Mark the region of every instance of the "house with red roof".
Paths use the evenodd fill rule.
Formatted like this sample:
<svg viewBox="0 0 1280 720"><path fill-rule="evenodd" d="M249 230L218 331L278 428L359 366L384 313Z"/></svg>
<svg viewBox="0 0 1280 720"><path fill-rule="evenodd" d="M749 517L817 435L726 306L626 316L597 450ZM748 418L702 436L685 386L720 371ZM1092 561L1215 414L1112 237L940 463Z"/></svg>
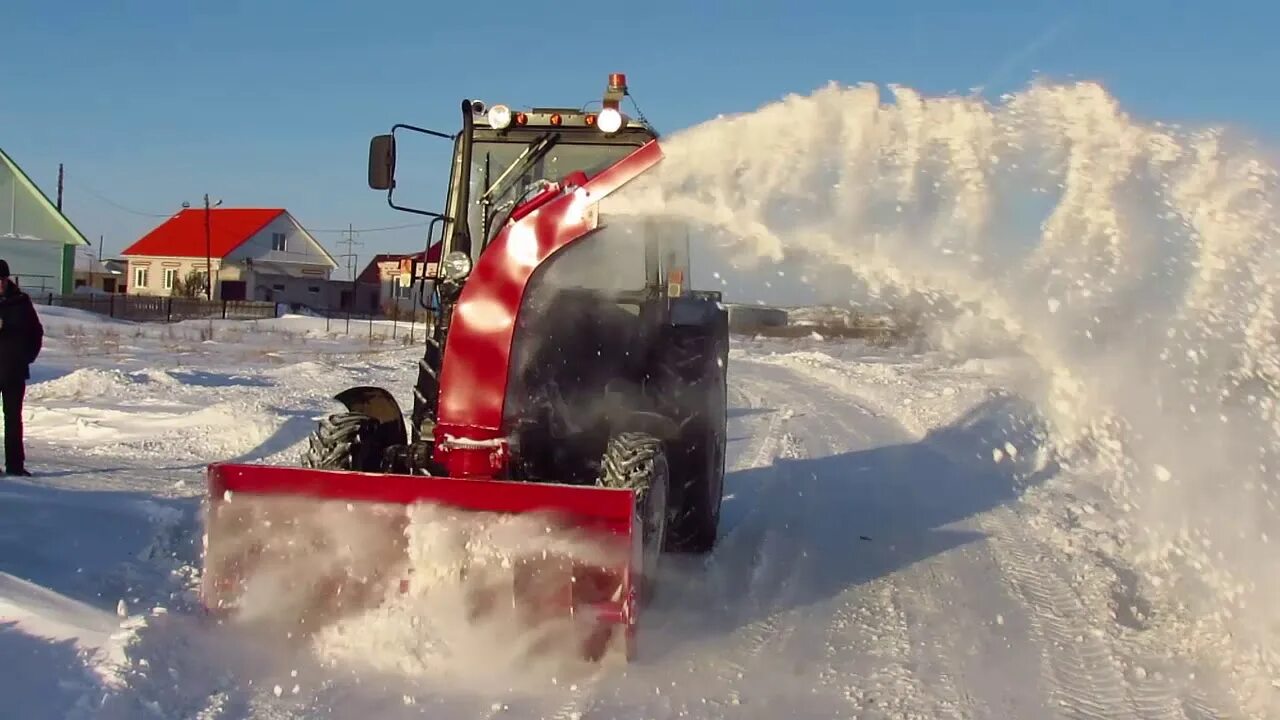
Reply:
<svg viewBox="0 0 1280 720"><path fill-rule="evenodd" d="M401 312L412 312L418 307L418 299L413 292L413 283L402 283L404 269L409 262L428 263L427 274L435 274L433 264L439 261L441 244L437 243L424 252L403 254L383 253L375 255L356 278L357 298L357 310L364 312L389 312L394 306Z"/></svg>
<svg viewBox="0 0 1280 720"><path fill-rule="evenodd" d="M125 280L128 294L170 296L196 272L202 289L211 265L213 299L270 301L322 308L337 306L340 289L329 277L338 264L331 254L283 208L220 208L191 208L182 210L125 249L122 254L128 265Z"/></svg>

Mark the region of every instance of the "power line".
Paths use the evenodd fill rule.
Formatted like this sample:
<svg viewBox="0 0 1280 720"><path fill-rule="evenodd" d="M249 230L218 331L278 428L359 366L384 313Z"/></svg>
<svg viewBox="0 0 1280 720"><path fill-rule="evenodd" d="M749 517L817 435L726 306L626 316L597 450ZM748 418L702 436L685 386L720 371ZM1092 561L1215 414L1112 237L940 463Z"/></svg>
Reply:
<svg viewBox="0 0 1280 720"><path fill-rule="evenodd" d="M125 206L110 199L79 181L69 179L68 183L82 190L99 200L117 209L127 213L144 217L157 218L171 218L175 213L150 213L141 211ZM390 231L425 226L430 223L424 221L390 226L363 228L324 228L320 229L304 228L311 233L347 233L351 232L366 233Z"/></svg>
<svg viewBox="0 0 1280 720"><path fill-rule="evenodd" d="M166 213L162 214L142 212L122 205L104 196L91 188L76 180L69 180L67 183L86 192L90 195L105 203L122 211L139 216L157 218L171 218L174 213Z"/></svg>
<svg viewBox="0 0 1280 720"><path fill-rule="evenodd" d="M369 228L351 228L351 227L339 229L319 229L305 228L312 233L341 233L345 234L351 232L362 233L386 231L425 226L429 224L428 222L416 222L407 224Z"/></svg>

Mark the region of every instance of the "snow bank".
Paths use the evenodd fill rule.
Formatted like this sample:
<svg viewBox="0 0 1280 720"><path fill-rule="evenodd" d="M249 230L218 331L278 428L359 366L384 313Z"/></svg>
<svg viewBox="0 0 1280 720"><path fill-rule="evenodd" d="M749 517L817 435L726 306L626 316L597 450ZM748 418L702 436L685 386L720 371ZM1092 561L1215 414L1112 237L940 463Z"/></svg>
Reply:
<svg viewBox="0 0 1280 720"><path fill-rule="evenodd" d="M69 641L80 651L90 651L104 646L118 624L118 618L100 609L58 594L48 589L0 571L0 616L13 627L30 635L52 641Z"/></svg>
<svg viewBox="0 0 1280 720"><path fill-rule="evenodd" d="M0 668L0 689L4 710L18 717L91 717L96 699L111 681L113 666L120 662L129 634L125 617L137 606L172 602L191 576L195 547L185 541L196 521L192 503L157 500L146 494L102 490L78 491L45 487L47 482L0 481Z"/></svg>
<svg viewBox="0 0 1280 720"><path fill-rule="evenodd" d="M24 718L66 716L81 705L82 699L94 686L96 680L87 668L108 642L119 620L114 615L58 594L4 572L0 572L0 664L5 670L0 676L0 700L7 716Z"/></svg>
<svg viewBox="0 0 1280 720"><path fill-rule="evenodd" d="M1055 430L1048 443L1067 468L1044 495L1100 494L1107 499L1093 527L1094 547L1114 565L1137 570L1141 593L1165 610L1150 629L1235 681L1245 706L1261 712L1280 704L1271 680L1280 674L1280 612L1270 600L1280 592L1273 539L1280 537L1277 470L1280 465L1280 290L1279 188L1277 171L1252 149L1215 129L1185 131L1135 121L1096 83L1042 84L1008 96L996 106L971 97L927 98L907 88L892 87L893 104L881 104L879 87L830 85L806 96L793 95L751 113L716 119L667 139L664 164L608 200L608 213L673 216L693 221L719 252L743 267L786 260L814 271L844 265L880 300L921 314L935 346L959 359L1020 354L1035 364L1034 380L1023 388ZM1046 526L1071 527L1060 502L1044 500Z"/></svg>

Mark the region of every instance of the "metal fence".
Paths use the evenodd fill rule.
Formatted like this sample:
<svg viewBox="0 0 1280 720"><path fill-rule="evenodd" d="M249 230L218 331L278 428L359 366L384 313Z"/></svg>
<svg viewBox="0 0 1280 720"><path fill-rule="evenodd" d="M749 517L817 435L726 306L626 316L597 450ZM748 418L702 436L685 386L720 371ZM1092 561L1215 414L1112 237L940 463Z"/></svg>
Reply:
<svg viewBox="0 0 1280 720"><path fill-rule="evenodd" d="M124 320L146 322L173 322L192 319L233 319L237 320L268 319L277 317L277 307L274 303L257 301L208 300L196 298L139 296L123 294L104 294L62 295L51 293L29 293L35 303L92 312Z"/></svg>

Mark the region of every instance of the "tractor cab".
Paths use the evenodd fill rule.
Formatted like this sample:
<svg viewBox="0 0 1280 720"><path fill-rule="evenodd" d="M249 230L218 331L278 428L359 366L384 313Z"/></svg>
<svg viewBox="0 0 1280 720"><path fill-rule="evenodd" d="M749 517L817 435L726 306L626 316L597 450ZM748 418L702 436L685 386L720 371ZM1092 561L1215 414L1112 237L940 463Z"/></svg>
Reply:
<svg viewBox="0 0 1280 720"><path fill-rule="evenodd" d="M415 265L414 278L445 287L461 285L481 255L501 229L560 193L562 187L585 182L658 137L658 133L644 120L628 117L621 109L621 99L628 95L625 74L612 73L602 100L589 102L580 107L537 107L519 110L505 104L486 105L482 100L462 101L462 130L452 135L398 123L390 133L374 137L370 145L369 184L372 189L387 190L390 207L433 217L428 233L428 245L441 244L442 262ZM443 214L399 205L394 200L396 152L395 133L400 129L453 140L454 148L449 187ZM667 249L664 258L687 257L687 248Z"/></svg>

